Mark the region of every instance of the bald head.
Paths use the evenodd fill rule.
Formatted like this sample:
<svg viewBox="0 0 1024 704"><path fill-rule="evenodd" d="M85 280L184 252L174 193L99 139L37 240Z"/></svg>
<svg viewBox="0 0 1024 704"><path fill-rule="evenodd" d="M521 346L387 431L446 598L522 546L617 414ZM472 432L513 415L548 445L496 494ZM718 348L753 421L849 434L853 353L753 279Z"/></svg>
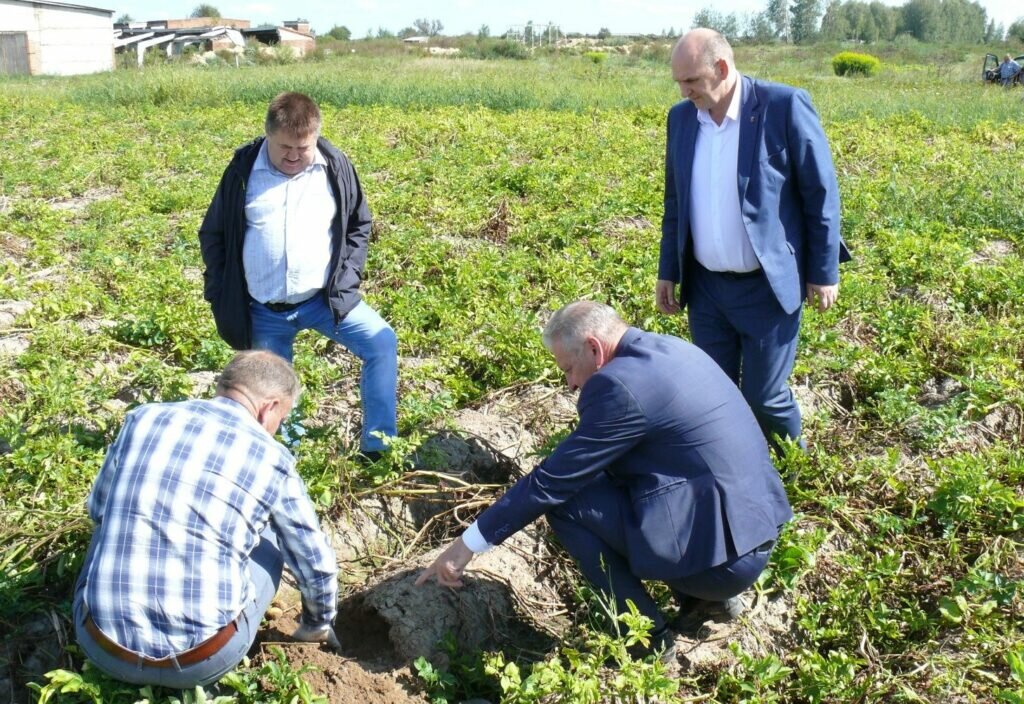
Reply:
<svg viewBox="0 0 1024 704"><path fill-rule="evenodd" d="M718 61L725 60L731 68L735 67L733 50L731 46L723 35L714 30L706 28L696 28L680 37L673 50L673 58L678 54L683 54L703 63L705 66L713 68Z"/></svg>
<svg viewBox="0 0 1024 704"><path fill-rule="evenodd" d="M717 124L721 124L729 107L739 75L735 68L732 49L727 40L718 32L707 28L697 28L680 37L673 51L671 63L673 78L679 86L681 95L692 102L699 110L706 110Z"/></svg>

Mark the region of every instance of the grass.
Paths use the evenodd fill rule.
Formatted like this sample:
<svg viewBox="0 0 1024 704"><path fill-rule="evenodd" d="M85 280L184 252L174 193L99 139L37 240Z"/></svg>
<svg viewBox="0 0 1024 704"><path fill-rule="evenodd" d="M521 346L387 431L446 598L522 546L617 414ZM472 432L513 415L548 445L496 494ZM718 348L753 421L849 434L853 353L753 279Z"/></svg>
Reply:
<svg viewBox="0 0 1024 704"><path fill-rule="evenodd" d="M4 81L0 112L7 136L0 171L0 299L33 303L11 323L29 349L0 368L0 438L10 447L0 461L0 622L9 633L43 610L68 613L71 587L90 533L81 502L127 407L191 395L196 371L216 370L227 358L202 299L197 225L233 148L258 133L267 99L283 88L307 91L323 103L326 135L353 157L377 222L366 284L366 295L398 331L402 357L428 361L402 367L400 425L407 434L506 385L561 382L536 332L553 308L582 296L604 299L641 327L685 335L685 324L656 314L652 295L659 235L665 110L678 98L665 66L614 55L600 66L573 55L515 62L366 56L356 54L313 65L204 70L170 66L101 76ZM818 406L807 408L812 453L779 461L800 520L776 555L765 587L786 591L795 604L795 645L765 658L743 653L733 671L697 673L680 686L680 696L708 695L713 701L1023 701L1021 613L1024 605L1024 456L1019 447L1024 414L1024 265L1024 187L1017 176L1021 149L1020 94L980 85L978 51L910 47L882 51L883 71L869 80L831 76L828 49L740 49L739 64L753 75L799 84L810 91L831 139L843 200L843 230L857 260L844 268L840 304L826 314L805 313L795 381ZM314 496L328 509L342 487L365 483L336 427L327 427L303 446L299 464ZM325 342L311 335L299 338L297 361L311 408L327 402L354 368L325 360Z"/></svg>

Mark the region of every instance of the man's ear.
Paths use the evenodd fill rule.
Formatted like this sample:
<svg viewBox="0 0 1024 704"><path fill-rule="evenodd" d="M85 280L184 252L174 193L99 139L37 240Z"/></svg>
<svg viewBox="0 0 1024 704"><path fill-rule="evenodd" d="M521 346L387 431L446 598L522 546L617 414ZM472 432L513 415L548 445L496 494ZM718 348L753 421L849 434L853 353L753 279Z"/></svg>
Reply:
<svg viewBox="0 0 1024 704"><path fill-rule="evenodd" d="M268 416L276 411L281 402L278 398L264 400L259 406L258 411L257 419L260 424L269 431L272 432L267 426L266 420Z"/></svg>
<svg viewBox="0 0 1024 704"><path fill-rule="evenodd" d="M725 59L720 59L715 62L716 73L719 80L723 80L727 78L729 74L729 66Z"/></svg>
<svg viewBox="0 0 1024 704"><path fill-rule="evenodd" d="M604 344L595 336L588 336L585 341L587 351L595 360L597 368L601 368L607 361L607 356Z"/></svg>

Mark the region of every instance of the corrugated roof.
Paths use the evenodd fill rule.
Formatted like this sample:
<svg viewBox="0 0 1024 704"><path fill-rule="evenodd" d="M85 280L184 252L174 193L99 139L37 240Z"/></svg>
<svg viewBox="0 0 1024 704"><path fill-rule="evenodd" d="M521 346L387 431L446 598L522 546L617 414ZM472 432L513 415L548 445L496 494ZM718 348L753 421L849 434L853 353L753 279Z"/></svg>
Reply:
<svg viewBox="0 0 1024 704"><path fill-rule="evenodd" d="M74 9L88 10L107 13L113 16L114 10L65 2L61 2L56 0L0 0L0 4L4 2L46 6L67 8Z"/></svg>

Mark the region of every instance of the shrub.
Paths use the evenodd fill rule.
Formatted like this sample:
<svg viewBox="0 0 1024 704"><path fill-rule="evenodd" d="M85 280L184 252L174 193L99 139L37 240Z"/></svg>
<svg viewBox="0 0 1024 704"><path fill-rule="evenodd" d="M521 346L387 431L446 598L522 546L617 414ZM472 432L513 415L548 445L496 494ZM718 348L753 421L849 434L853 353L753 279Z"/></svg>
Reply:
<svg viewBox="0 0 1024 704"><path fill-rule="evenodd" d="M518 42L504 39L484 39L462 47L462 56L469 58L483 59L487 60L494 59L511 59L522 60L529 59L531 55L530 50L524 45Z"/></svg>
<svg viewBox="0 0 1024 704"><path fill-rule="evenodd" d="M607 58L607 53L600 51L588 51L583 55L588 59L595 64L600 65L604 63Z"/></svg>
<svg viewBox="0 0 1024 704"><path fill-rule="evenodd" d="M877 72L881 64L878 58L870 55L853 52L842 52L833 56L831 61L834 72L839 76L850 76L855 75L872 76Z"/></svg>

